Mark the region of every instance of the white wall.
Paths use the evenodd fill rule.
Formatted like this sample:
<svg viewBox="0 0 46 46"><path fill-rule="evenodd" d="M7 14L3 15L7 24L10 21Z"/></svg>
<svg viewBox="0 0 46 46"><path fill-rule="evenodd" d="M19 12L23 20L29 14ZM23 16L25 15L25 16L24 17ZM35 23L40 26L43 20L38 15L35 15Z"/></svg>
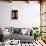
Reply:
<svg viewBox="0 0 46 46"><path fill-rule="evenodd" d="M21 28L26 27L39 26L40 26L40 4L39 3L35 1L34 2L32 1L28 3L30 4L28 4L25 2L17 1L19 2L15 1L14 1L11 3L3 1L0 1L0 26L5 26L3 27L7 26L10 27L8 26L12 27L10 26L15 27L23 27ZM12 20L11 17L11 10L15 9L13 10L17 9L18 11L18 20Z"/></svg>

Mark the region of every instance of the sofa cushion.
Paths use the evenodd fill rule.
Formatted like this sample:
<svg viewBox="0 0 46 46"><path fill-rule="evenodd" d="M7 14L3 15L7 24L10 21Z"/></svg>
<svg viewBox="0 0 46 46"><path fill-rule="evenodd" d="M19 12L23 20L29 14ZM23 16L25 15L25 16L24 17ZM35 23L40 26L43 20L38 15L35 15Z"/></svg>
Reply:
<svg viewBox="0 0 46 46"><path fill-rule="evenodd" d="M19 40L21 41L19 42L27 42L27 43L32 41L33 39L34 41L34 37L32 36L27 35L23 35L15 33L15 34L12 35L12 33L9 37L12 41L12 39Z"/></svg>

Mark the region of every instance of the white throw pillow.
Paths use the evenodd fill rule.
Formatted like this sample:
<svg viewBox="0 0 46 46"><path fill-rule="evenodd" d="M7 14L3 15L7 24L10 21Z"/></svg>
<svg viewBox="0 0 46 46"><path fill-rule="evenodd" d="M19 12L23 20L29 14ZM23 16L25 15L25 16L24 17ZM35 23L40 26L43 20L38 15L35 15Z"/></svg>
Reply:
<svg viewBox="0 0 46 46"><path fill-rule="evenodd" d="M30 33L31 29L29 28L27 28L27 30L26 34L30 35Z"/></svg>
<svg viewBox="0 0 46 46"><path fill-rule="evenodd" d="M22 30L21 28L21 33L24 35L27 31L26 27L25 29L24 27Z"/></svg>
<svg viewBox="0 0 46 46"><path fill-rule="evenodd" d="M3 35L7 35L6 36L11 34L8 32L8 29L4 29L3 31Z"/></svg>

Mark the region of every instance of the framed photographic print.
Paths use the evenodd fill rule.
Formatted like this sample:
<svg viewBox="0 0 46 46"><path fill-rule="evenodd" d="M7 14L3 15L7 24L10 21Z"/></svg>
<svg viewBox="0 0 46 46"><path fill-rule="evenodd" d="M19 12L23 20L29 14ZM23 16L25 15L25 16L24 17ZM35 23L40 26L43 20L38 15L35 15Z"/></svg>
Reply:
<svg viewBox="0 0 46 46"><path fill-rule="evenodd" d="M18 19L18 10L12 10L12 19Z"/></svg>

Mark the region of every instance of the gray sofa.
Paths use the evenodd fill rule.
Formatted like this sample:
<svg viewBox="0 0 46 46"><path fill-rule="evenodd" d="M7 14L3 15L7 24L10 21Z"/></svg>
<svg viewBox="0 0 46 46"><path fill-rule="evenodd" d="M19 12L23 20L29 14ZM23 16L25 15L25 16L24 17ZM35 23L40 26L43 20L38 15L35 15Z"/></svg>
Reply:
<svg viewBox="0 0 46 46"><path fill-rule="evenodd" d="M9 39L10 37L10 40L16 39L14 40L20 40L21 43L28 43L33 42L34 38L33 35L32 37L32 30L30 33L31 35L27 35L29 34L27 33L23 35L21 32L21 29L23 28L16 28L10 27L8 31L11 33L10 35L6 37L5 35L5 39Z"/></svg>

